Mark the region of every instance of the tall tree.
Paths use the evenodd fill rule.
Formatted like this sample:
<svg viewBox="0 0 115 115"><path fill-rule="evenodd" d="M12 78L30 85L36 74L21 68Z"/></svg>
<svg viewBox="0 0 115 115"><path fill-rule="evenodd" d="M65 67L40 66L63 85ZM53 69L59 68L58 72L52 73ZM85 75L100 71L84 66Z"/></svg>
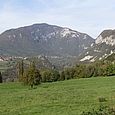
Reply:
<svg viewBox="0 0 115 115"><path fill-rule="evenodd" d="M22 58L19 62L18 71L18 77L19 83L23 78L22 79L24 71L23 65L23 61Z"/></svg>
<svg viewBox="0 0 115 115"><path fill-rule="evenodd" d="M30 62L30 68L34 68L35 70L35 64L33 60Z"/></svg>
<svg viewBox="0 0 115 115"><path fill-rule="evenodd" d="M31 60L29 69L26 69L22 75L23 75L20 80L20 82L24 85L29 85L32 89L34 85L36 85L40 84L41 80L41 76L39 70L35 68L35 64L33 60L32 62ZM19 67L21 68L20 65ZM21 63L21 62L20 61L20 63ZM21 73L21 72L20 71L20 73Z"/></svg>
<svg viewBox="0 0 115 115"><path fill-rule="evenodd" d="M1 71L0 74L0 83L4 82L3 81Z"/></svg>
<svg viewBox="0 0 115 115"><path fill-rule="evenodd" d="M36 85L40 84L41 78L41 76L39 70L38 70L34 68L30 68L28 69L24 72L22 81L21 81L23 85L29 85L32 89L34 85Z"/></svg>
<svg viewBox="0 0 115 115"><path fill-rule="evenodd" d="M60 79L61 81L65 80L65 75L63 70L60 74Z"/></svg>
<svg viewBox="0 0 115 115"><path fill-rule="evenodd" d="M59 72L55 70L54 69L51 73L50 79L52 82L57 81L59 80L60 76Z"/></svg>
<svg viewBox="0 0 115 115"><path fill-rule="evenodd" d="M43 72L45 79L46 83L47 82L51 81L51 77L50 79L51 75L51 71L47 70L45 72L44 70L44 74ZM43 78L42 77L42 79L43 79Z"/></svg>

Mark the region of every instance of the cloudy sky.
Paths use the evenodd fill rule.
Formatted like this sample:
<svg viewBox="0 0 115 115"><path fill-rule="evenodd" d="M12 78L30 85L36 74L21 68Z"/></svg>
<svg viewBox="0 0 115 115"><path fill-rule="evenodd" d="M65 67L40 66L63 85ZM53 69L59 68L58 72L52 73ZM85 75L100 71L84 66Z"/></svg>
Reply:
<svg viewBox="0 0 115 115"><path fill-rule="evenodd" d="M95 38L105 29L115 29L115 0L1 0L0 3L0 33L8 29L26 26L37 23L47 23L52 25L56 25L64 27L67 27L80 32L86 33Z"/></svg>

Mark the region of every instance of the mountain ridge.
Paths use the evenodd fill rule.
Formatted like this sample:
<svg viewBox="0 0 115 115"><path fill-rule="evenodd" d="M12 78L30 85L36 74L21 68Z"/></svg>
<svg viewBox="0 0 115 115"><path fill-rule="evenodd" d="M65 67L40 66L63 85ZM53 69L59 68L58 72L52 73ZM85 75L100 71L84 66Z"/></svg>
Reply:
<svg viewBox="0 0 115 115"><path fill-rule="evenodd" d="M80 56L78 60L80 60L82 62L87 63L97 61L103 59L107 57L115 52L115 29L113 30L108 29L110 30L105 30L101 32L99 36L98 36L93 44L90 45L92 46L88 49L87 50L87 51Z"/></svg>
<svg viewBox="0 0 115 115"><path fill-rule="evenodd" d="M51 25L44 23L40 23L42 24L35 24L28 26L20 27L16 29L13 29L7 30L1 34L0 35L0 52L3 53L17 55L27 55L25 56L34 55L42 54L47 55L53 55L66 57L69 56L77 56L83 52L83 51L89 47L90 47L90 44L94 42L94 39L92 38L88 35L84 33L81 33L79 32L68 28Z"/></svg>

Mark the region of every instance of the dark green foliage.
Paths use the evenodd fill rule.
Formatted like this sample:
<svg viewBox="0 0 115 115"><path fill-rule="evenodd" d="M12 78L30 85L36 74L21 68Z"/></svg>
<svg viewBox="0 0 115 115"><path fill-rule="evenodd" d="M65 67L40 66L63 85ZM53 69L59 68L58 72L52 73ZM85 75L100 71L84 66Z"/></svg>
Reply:
<svg viewBox="0 0 115 115"><path fill-rule="evenodd" d="M66 80L70 79L69 72L68 68L67 70L64 71L65 76L65 80Z"/></svg>
<svg viewBox="0 0 115 115"><path fill-rule="evenodd" d="M105 72L106 70L106 75L109 76L115 75L115 64L109 63L106 65Z"/></svg>
<svg viewBox="0 0 115 115"><path fill-rule="evenodd" d="M33 60L30 62L30 68L35 68L35 64Z"/></svg>
<svg viewBox="0 0 115 115"><path fill-rule="evenodd" d="M65 74L70 76L67 76L71 79L72 78L89 78L93 76L94 76L96 68L95 70L95 67L92 65L80 65L76 67L75 68L64 71L67 73Z"/></svg>
<svg viewBox="0 0 115 115"><path fill-rule="evenodd" d="M51 72L48 70L44 70L46 71L42 71L42 80L43 82L47 82L51 81L51 77L50 79L51 76Z"/></svg>
<svg viewBox="0 0 115 115"><path fill-rule="evenodd" d="M20 60L18 70L18 78L19 82L22 81L23 77L24 70L23 67L23 60Z"/></svg>
<svg viewBox="0 0 115 115"><path fill-rule="evenodd" d="M55 70L49 71L51 70L42 70L41 73L42 77L41 75L42 79L42 82L53 82L61 80L60 79L60 75L59 71Z"/></svg>
<svg viewBox="0 0 115 115"><path fill-rule="evenodd" d="M81 78L85 78L86 76L87 71L86 70L86 65L80 65L79 70L79 77Z"/></svg>
<svg viewBox="0 0 115 115"><path fill-rule="evenodd" d="M87 78L101 76L111 76L115 75L115 64L114 64L110 62L103 62L99 61L101 62L97 62L93 64L87 65L83 64L85 65L77 65L73 68L64 70L63 73L63 75L66 80L76 78Z"/></svg>
<svg viewBox="0 0 115 115"><path fill-rule="evenodd" d="M2 77L1 71L0 73L0 83L2 83L3 82Z"/></svg>
<svg viewBox="0 0 115 115"><path fill-rule="evenodd" d="M74 78L74 75L76 70L73 68L69 69L68 69L64 71L65 77L66 80Z"/></svg>
<svg viewBox="0 0 115 115"><path fill-rule="evenodd" d="M99 102L103 102L108 101L103 97L99 97L98 100Z"/></svg>
<svg viewBox="0 0 115 115"><path fill-rule="evenodd" d="M59 72L55 70L54 69L51 73L51 78L50 78L52 82L57 81L59 80L60 76Z"/></svg>
<svg viewBox="0 0 115 115"><path fill-rule="evenodd" d="M60 74L60 79L61 81L65 80L65 75L63 70Z"/></svg>
<svg viewBox="0 0 115 115"><path fill-rule="evenodd" d="M104 61L115 62L115 53L112 54L105 59L104 60Z"/></svg>
<svg viewBox="0 0 115 115"><path fill-rule="evenodd" d="M109 108L106 106L99 105L101 106L96 110L92 109L94 110L86 112L82 111L84 112L80 115L115 115L115 110L113 108Z"/></svg>
<svg viewBox="0 0 115 115"><path fill-rule="evenodd" d="M88 65L86 68L86 74L85 78L89 78L95 75L94 74L94 73L96 69L95 68L93 65Z"/></svg>
<svg viewBox="0 0 115 115"><path fill-rule="evenodd" d="M39 70L35 68L35 64L34 61L31 61L30 64L30 68L25 70L23 74L23 61L21 60L19 64L19 81L24 85L29 85L32 89L34 85L36 85L40 84L41 78L41 76Z"/></svg>
<svg viewBox="0 0 115 115"><path fill-rule="evenodd" d="M42 70L40 71L41 77L41 81L44 82L49 82L50 80L51 72L48 70Z"/></svg>
<svg viewBox="0 0 115 115"><path fill-rule="evenodd" d="M27 85L31 86L32 89L34 85L36 85L40 84L41 78L40 72L36 69L34 68L30 68L26 70L25 71L23 75L23 78L21 82L23 85Z"/></svg>

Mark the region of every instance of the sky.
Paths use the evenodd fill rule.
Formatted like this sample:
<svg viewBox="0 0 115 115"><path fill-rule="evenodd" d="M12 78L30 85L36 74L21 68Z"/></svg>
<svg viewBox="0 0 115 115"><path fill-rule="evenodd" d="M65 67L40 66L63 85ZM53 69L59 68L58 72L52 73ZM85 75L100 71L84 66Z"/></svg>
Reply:
<svg viewBox="0 0 115 115"><path fill-rule="evenodd" d="M46 23L63 27L67 27L80 32L85 33L86 33L95 39L96 39L101 32L106 29L115 29L115 0L1 0L0 3L0 33L4 32L4 31L12 28L16 28L20 27L27 26L38 23Z"/></svg>

